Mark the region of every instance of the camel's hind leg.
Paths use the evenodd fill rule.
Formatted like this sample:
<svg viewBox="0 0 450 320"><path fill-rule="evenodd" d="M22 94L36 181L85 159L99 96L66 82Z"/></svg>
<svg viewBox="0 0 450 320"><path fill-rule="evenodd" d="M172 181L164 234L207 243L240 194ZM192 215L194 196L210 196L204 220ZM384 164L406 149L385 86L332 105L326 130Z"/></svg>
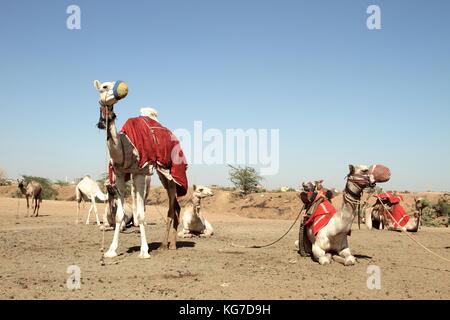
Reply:
<svg viewBox="0 0 450 320"><path fill-rule="evenodd" d="M42 201L43 200L39 197L38 199L37 197L36 204L37 209L36 213L36 217L38 217L41 203Z"/></svg>
<svg viewBox="0 0 450 320"><path fill-rule="evenodd" d="M95 198L95 196L93 196L92 199L92 204L94 208L94 212L96 216L96 221L98 226L100 226L100 222L98 212L96 205Z"/></svg>
<svg viewBox="0 0 450 320"><path fill-rule="evenodd" d="M167 248L171 250L176 250L177 234L177 230L179 222L180 208L177 200L176 193L176 184L173 180L169 180L162 174L158 172L161 181L167 192L169 200L169 204L168 217L167 221L166 228L165 236L162 243L162 248Z"/></svg>

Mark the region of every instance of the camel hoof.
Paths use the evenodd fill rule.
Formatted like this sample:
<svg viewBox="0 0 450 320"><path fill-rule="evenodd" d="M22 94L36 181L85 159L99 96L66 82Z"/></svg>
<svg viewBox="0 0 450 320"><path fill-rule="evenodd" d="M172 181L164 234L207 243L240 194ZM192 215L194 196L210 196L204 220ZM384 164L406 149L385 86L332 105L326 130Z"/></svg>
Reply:
<svg viewBox="0 0 450 320"><path fill-rule="evenodd" d="M169 247L167 248L170 250L177 250L177 248L176 243L170 243Z"/></svg>
<svg viewBox="0 0 450 320"><path fill-rule="evenodd" d="M331 262L330 258L326 256L323 256L319 258L319 264L322 265L329 265Z"/></svg>
<svg viewBox="0 0 450 320"><path fill-rule="evenodd" d="M295 247L298 248L299 248L299 242L297 239L295 242Z"/></svg>
<svg viewBox="0 0 450 320"><path fill-rule="evenodd" d="M117 255L116 251L108 250L104 255L105 258L112 258L117 257Z"/></svg>
<svg viewBox="0 0 450 320"><path fill-rule="evenodd" d="M149 259L151 257L149 253L145 251L142 252L141 251L138 257L141 259Z"/></svg>
<svg viewBox="0 0 450 320"><path fill-rule="evenodd" d="M356 258L353 256L348 256L345 260L345 264L343 265L347 266L351 266L356 264Z"/></svg>

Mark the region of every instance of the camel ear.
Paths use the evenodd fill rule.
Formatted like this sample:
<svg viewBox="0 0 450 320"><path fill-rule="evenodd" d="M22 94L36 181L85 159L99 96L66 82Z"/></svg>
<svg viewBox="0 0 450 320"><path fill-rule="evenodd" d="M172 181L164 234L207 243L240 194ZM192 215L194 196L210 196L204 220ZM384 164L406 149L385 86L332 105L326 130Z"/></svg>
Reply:
<svg viewBox="0 0 450 320"><path fill-rule="evenodd" d="M99 80L94 80L93 85L94 83L94 88L97 90L99 90L101 85Z"/></svg>
<svg viewBox="0 0 450 320"><path fill-rule="evenodd" d="M193 188L193 190L196 191L197 189L197 187L194 183Z"/></svg>
<svg viewBox="0 0 450 320"><path fill-rule="evenodd" d="M349 168L349 174L354 174L355 170L355 169L354 165L351 165L350 163Z"/></svg>

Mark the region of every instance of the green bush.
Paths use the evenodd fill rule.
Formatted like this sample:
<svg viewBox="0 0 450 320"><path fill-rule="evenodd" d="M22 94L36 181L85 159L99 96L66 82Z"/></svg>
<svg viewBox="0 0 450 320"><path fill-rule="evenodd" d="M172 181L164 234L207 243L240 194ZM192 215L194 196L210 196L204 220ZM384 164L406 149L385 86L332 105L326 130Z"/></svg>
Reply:
<svg viewBox="0 0 450 320"><path fill-rule="evenodd" d="M55 200L58 193L51 185L51 181L49 179L41 177L34 176L22 175L23 180L24 178L25 184L28 184L31 180L38 182L42 187L42 199L51 200Z"/></svg>
<svg viewBox="0 0 450 320"><path fill-rule="evenodd" d="M258 186L260 182L264 179L260 176L259 176L254 168L246 166L247 167L239 167L241 166L236 167L229 165L230 168L229 177L230 180L233 185L244 194L248 194L258 192Z"/></svg>

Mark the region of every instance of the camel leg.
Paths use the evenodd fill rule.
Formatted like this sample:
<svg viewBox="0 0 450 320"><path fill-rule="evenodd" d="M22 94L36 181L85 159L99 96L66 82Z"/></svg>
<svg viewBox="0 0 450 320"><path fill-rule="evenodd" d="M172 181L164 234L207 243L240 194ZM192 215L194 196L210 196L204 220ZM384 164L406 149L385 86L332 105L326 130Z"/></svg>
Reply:
<svg viewBox="0 0 450 320"><path fill-rule="evenodd" d="M116 251L118 247L119 243L119 238L121 225L124 218L124 209L123 209L125 189L125 178L124 174L116 174L116 184L119 194L117 202L116 222L113 239L109 249L104 255L107 258L112 258L118 256Z"/></svg>
<svg viewBox="0 0 450 320"><path fill-rule="evenodd" d="M315 242L314 242L312 246L312 250L313 256L317 262L318 261L321 265L326 265L331 263L331 255L327 255L325 251Z"/></svg>
<svg viewBox="0 0 450 320"><path fill-rule="evenodd" d="M342 243L341 251L339 251L339 256L345 259L343 264L346 266L354 265L356 263L356 259L351 253L351 251L349 247L348 248L348 243L347 236L345 236Z"/></svg>
<svg viewBox="0 0 450 320"><path fill-rule="evenodd" d="M93 206L94 208L94 213L95 211L97 225L100 226L100 221L99 219L97 207L96 208L95 195L92 199Z"/></svg>
<svg viewBox="0 0 450 320"><path fill-rule="evenodd" d="M37 208L36 213L36 217L38 217L40 208L41 199L39 198L37 199L36 200L36 205L35 205Z"/></svg>
<svg viewBox="0 0 450 320"><path fill-rule="evenodd" d="M372 212L370 210L366 210L365 219L365 224L368 230L371 230L372 228Z"/></svg>
<svg viewBox="0 0 450 320"><path fill-rule="evenodd" d="M140 229L141 241L141 247L140 251L139 258L146 259L150 258L150 254L148 252L149 249L146 236L145 227L145 211L144 207L145 187L145 175L138 175L133 177L134 190L136 191L136 214L134 222L138 224Z"/></svg>
<svg viewBox="0 0 450 320"><path fill-rule="evenodd" d="M214 234L214 230L211 224L205 219L204 221L205 227L205 228L202 234L200 235L203 237L210 237Z"/></svg>
<svg viewBox="0 0 450 320"><path fill-rule="evenodd" d="M26 199L27 203L27 218L29 215L29 206L30 208L29 203L29 198L27 195Z"/></svg>
<svg viewBox="0 0 450 320"><path fill-rule="evenodd" d="M85 224L88 225L89 225L90 221L90 216L93 209L93 207L92 202L88 213L87 219Z"/></svg>
<svg viewBox="0 0 450 320"><path fill-rule="evenodd" d="M167 234L166 238L168 238L169 244L169 250L177 250L176 242L177 244L177 230L179 222L180 208L176 196L176 185L174 181L170 181L168 191L169 205L167 225L167 229L166 230Z"/></svg>
<svg viewBox="0 0 450 320"><path fill-rule="evenodd" d="M80 219L79 216L80 211L80 207L81 201L78 201L77 199L77 217L76 224L78 224Z"/></svg>
<svg viewBox="0 0 450 320"><path fill-rule="evenodd" d="M138 207L137 200L137 188L135 185L135 180L134 182L135 176L133 176L133 179L131 187L132 206L133 225L136 227L138 227L139 226L137 214L137 205Z"/></svg>

